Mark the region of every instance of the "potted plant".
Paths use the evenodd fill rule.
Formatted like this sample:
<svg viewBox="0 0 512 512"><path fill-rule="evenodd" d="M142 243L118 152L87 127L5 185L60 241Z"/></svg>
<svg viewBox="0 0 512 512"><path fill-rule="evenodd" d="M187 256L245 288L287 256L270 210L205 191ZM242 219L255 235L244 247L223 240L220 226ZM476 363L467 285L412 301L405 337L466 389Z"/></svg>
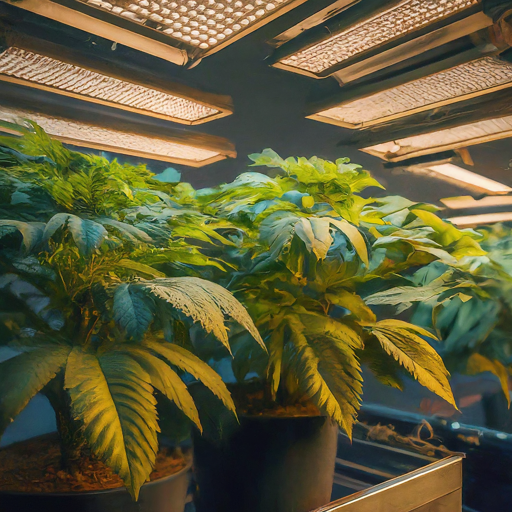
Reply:
<svg viewBox="0 0 512 512"><path fill-rule="evenodd" d="M224 264L201 253L203 240L230 242L217 232L214 220L189 207L190 187L159 181L143 166L135 167L66 149L62 144L49 138L37 125L28 122L24 125L7 125L22 137L0 137L0 292L2 327L1 344L16 350L18 354L0 363L0 435L37 392L47 396L56 414L59 446L47 438L30 442L22 460L24 467L14 471L8 464L24 445L0 450L0 510L7 512L24 509L108 511L119 510L183 512L187 492L189 461L165 448L159 453L157 402L172 403L178 412L201 429L198 410L186 384L194 377L213 393L232 414L235 408L231 395L218 374L180 343L193 323L225 346L229 346L226 318L241 325L261 344L261 337L243 306L224 287L196 276L209 276L209 268L225 269ZM196 245L184 242L183 229L188 228L187 239L195 239ZM39 460L48 467L36 467Z"/></svg>
<svg viewBox="0 0 512 512"><path fill-rule="evenodd" d="M388 304L404 310L412 307L412 320L415 324L434 329L443 342L438 350L450 372L473 376L488 371L496 376L503 392L503 401L510 407L509 379L512 359L512 337L510 332L512 279L510 227L499 224L474 231L464 230L480 243L481 249L469 246L460 249L463 258L455 263L436 261L408 276L408 282L399 289L391 289L367 298L371 304ZM493 415L493 406L484 403L485 412ZM497 428L493 418L488 417L488 427ZM419 285L425 292L420 299L417 293ZM495 400L489 396L487 400Z"/></svg>
<svg viewBox="0 0 512 512"><path fill-rule="evenodd" d="M378 319L362 297L372 291L394 287L408 269L424 267L434 260L458 261L460 245L445 242L428 223L440 222L431 205L416 204L396 196L376 200L359 195L366 187L381 187L368 173L345 158L332 163L315 157L282 159L270 149L250 157L256 165L269 167L271 176L256 172L243 173L232 183L197 191L197 200L204 210L240 227L240 235L230 260L236 268L225 283L249 310L268 348L268 356L242 333L232 338L232 370L236 381L230 385L240 416L240 425L222 426L222 439L196 437L194 452L198 490L196 504L198 512L275 512L306 512L329 502L332 485L338 426L350 437L362 399L363 383L361 364L367 365L384 384L402 388L402 374L409 374L425 387L455 406L445 366L431 344L436 338L432 332L397 319ZM223 354L208 354L208 358L222 359Z"/></svg>

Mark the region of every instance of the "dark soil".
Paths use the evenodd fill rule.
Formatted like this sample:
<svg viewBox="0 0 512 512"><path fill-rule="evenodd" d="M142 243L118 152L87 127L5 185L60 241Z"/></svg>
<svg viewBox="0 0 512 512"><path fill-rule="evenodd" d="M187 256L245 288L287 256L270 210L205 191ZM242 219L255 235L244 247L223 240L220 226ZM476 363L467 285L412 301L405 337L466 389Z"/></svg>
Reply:
<svg viewBox="0 0 512 512"><path fill-rule="evenodd" d="M29 492L82 492L118 488L124 485L121 479L116 475L104 464L93 457L84 457L80 467L80 471L72 475L60 469L60 449L56 434L51 434L11 445L0 450L0 491ZM176 473L185 467L187 462L182 454L177 454L168 448L162 447L158 454L154 470L149 479L154 480Z"/></svg>
<svg viewBox="0 0 512 512"><path fill-rule="evenodd" d="M317 407L310 402L300 402L292 404L278 404L266 401L263 391L252 393L245 396L242 404L239 404L239 409L242 414L254 416L292 417L303 417L320 416L321 414Z"/></svg>

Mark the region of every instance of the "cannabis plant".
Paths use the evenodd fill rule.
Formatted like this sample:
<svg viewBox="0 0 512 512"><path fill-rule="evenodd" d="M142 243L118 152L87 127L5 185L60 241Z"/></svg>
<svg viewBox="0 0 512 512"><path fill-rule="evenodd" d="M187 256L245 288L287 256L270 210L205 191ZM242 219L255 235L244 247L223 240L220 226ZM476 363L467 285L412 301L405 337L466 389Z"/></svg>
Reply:
<svg viewBox="0 0 512 512"><path fill-rule="evenodd" d="M232 183L197 191L197 199L203 210L227 220L240 228L237 250L230 253L231 263L237 267L226 284L249 310L268 348L268 356L242 333L234 338L233 372L240 385L252 380L264 397L262 407L271 408L308 402L333 419L350 435L361 402L362 386L361 362L366 364L384 384L403 388L402 374L409 374L421 384L455 406L446 368L432 345L437 338L433 332L398 319L378 319L364 295L386 290L404 282L407 272L437 261L455 264L468 248L483 253L471 232L460 231L443 223L435 214L435 207L393 196L380 199L364 198L360 193L369 187L382 187L362 168L346 159L331 162L317 158L280 158L272 149L250 156L255 165L270 168L270 176L257 172L243 173Z"/></svg>
<svg viewBox="0 0 512 512"><path fill-rule="evenodd" d="M456 265L439 262L435 262L409 276L409 282L404 286L392 289L369 298L372 304L388 304L396 306L401 310L413 308L412 321L419 325L434 328L443 342L438 350L450 371L472 375L484 372L491 372L498 378L510 407L508 383L512 361L512 333L510 327L512 319L512 235L509 227L501 225L479 229L473 236L479 237L481 246L487 253L473 249L464 251L465 256Z"/></svg>
<svg viewBox="0 0 512 512"><path fill-rule="evenodd" d="M261 344L261 338L245 309L225 288L196 276L209 274L208 268L227 269L221 262L202 253L203 245L230 243L217 229L226 226L190 207L190 186L157 181L144 166L135 167L72 151L47 136L36 124L9 125L23 136L0 138L0 317L2 321L1 343L18 351L18 355L0 363L0 434L38 391L45 394L55 410L64 468L70 471L78 469L85 448L119 474L134 499L152 471L158 449L158 423L155 393L174 403L200 430L199 412L186 384L193 377L201 382L233 412L233 399L219 376L181 343L193 323L229 349L227 319L240 324Z"/></svg>

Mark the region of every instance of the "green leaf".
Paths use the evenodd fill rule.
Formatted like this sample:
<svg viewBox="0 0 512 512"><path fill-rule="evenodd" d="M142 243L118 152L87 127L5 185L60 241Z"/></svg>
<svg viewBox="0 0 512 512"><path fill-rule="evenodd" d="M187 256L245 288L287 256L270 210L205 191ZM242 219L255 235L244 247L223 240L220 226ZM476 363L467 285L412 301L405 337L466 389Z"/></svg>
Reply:
<svg viewBox="0 0 512 512"><path fill-rule="evenodd" d="M270 381L272 398L274 401L276 398L276 394L280 383L282 366L284 342L284 324L281 325L273 330L270 338L269 349L269 360L267 372Z"/></svg>
<svg viewBox="0 0 512 512"><path fill-rule="evenodd" d="M304 196L301 198L302 206L305 208L311 208L315 205L315 201L313 197L311 196Z"/></svg>
<svg viewBox="0 0 512 512"><path fill-rule="evenodd" d="M296 235L305 243L308 252L313 252L319 260L324 260L329 249L332 244L333 239L330 233L330 223L328 218L299 218L294 227Z"/></svg>
<svg viewBox="0 0 512 512"><path fill-rule="evenodd" d="M6 428L28 403L49 381L53 379L65 364L70 350L69 346L44 346L21 354L0 363L0 436Z"/></svg>
<svg viewBox="0 0 512 512"><path fill-rule="evenodd" d="M177 278L162 278L149 281L140 281L129 286L140 288L157 299L168 304L196 322L200 323L202 327L207 333L211 333L229 349L228 329L225 324L224 315L230 317L248 330L257 342L265 349L265 346L258 331L248 313L239 301L226 289L212 282L193 277L181 277Z"/></svg>
<svg viewBox="0 0 512 512"><path fill-rule="evenodd" d="M91 255L94 251L98 249L103 241L107 236L107 231L101 224L87 219L83 219L73 214L59 213L52 217L46 226L44 233L44 240L49 240L55 233L58 229L67 225L78 248L81 254L87 256Z"/></svg>
<svg viewBox="0 0 512 512"><path fill-rule="evenodd" d="M332 304L345 308L361 320L369 322L376 322L376 318L375 315L360 296L345 289L341 289L325 295L325 299Z"/></svg>
<svg viewBox="0 0 512 512"><path fill-rule="evenodd" d="M185 349L174 344L166 343L159 343L154 341L146 340L143 344L157 354L165 359L171 364L190 374L196 379L201 382L219 398L229 410L236 414L236 408L229 391L219 375L209 366L196 356Z"/></svg>
<svg viewBox="0 0 512 512"><path fill-rule="evenodd" d="M148 374L151 379L151 384L178 407L197 427L202 432L202 427L199 418L199 414L193 399L186 386L181 379L173 370L169 365L148 351L141 348L129 347L128 351Z"/></svg>
<svg viewBox="0 0 512 512"><path fill-rule="evenodd" d="M360 404L360 396L362 392L360 369L359 364L352 349L347 346L342 349L322 340L316 340L310 345L305 335L306 327L297 317L287 317L291 335L290 339L295 349L291 363L303 393L309 398L326 414L339 424L350 438Z"/></svg>
<svg viewBox="0 0 512 512"><path fill-rule="evenodd" d="M153 320L153 311L149 304L149 299L143 295L141 291L134 288L130 288L129 284L123 283L115 289L113 304L113 313L115 321L126 334L130 338L139 340L143 337Z"/></svg>
<svg viewBox="0 0 512 512"><path fill-rule="evenodd" d="M331 219L331 223L338 228L341 232L345 234L350 241L357 253L362 262L369 268L369 260L368 253L365 241L363 237L357 228L351 224L344 220L339 220Z"/></svg>
<svg viewBox="0 0 512 512"><path fill-rule="evenodd" d="M25 222L13 220L0 220L0 227L11 227L20 232L23 239L23 246L27 252L30 252L42 242L45 227L44 223L36 222ZM0 238L3 236L0 230Z"/></svg>
<svg viewBox="0 0 512 512"><path fill-rule="evenodd" d="M65 386L68 390L71 398L73 413L76 419L84 423L84 434L91 451L122 479L133 498L137 501L140 488L148 479L154 465L158 448L157 435L158 430L156 408L156 402L148 373L129 355L117 352L108 352L101 356L85 352L81 347L76 347L69 356L65 376Z"/></svg>
<svg viewBox="0 0 512 512"><path fill-rule="evenodd" d="M478 353L475 353L470 356L467 363L466 372L469 375L476 375L485 372L490 372L498 378L503 392L507 400L509 410L511 404L510 393L508 385L509 376L506 368L499 360L491 360L484 356Z"/></svg>
<svg viewBox="0 0 512 512"><path fill-rule="evenodd" d="M430 344L416 334L420 334L433 338L434 336L426 331L410 324L395 320L386 320L372 325L371 331L379 341L383 349L405 368L419 383L438 395L456 408L456 404L448 380L448 373L441 358Z"/></svg>
<svg viewBox="0 0 512 512"><path fill-rule="evenodd" d="M159 271L148 265L142 263L127 259L121 259L116 265L119 267L131 270L144 277L154 278L165 277L164 273Z"/></svg>
<svg viewBox="0 0 512 512"><path fill-rule="evenodd" d="M112 219L108 218L102 218L98 220L101 224L109 226L113 228L119 232L122 237L134 243L141 243L139 242L151 243L153 242L152 238L144 231L130 224Z"/></svg>

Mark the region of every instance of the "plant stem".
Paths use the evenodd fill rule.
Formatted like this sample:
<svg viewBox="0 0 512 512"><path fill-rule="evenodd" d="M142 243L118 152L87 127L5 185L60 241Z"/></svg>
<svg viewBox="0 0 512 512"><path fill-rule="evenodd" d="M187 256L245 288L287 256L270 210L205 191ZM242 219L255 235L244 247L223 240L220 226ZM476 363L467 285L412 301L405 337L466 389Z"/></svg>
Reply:
<svg viewBox="0 0 512 512"><path fill-rule="evenodd" d="M61 469L71 474L75 474L79 472L83 455L83 451L85 443L82 432L81 425L74 419L72 415L70 399L64 388L64 380L62 375L58 375L43 391L49 400L55 413L61 451Z"/></svg>

